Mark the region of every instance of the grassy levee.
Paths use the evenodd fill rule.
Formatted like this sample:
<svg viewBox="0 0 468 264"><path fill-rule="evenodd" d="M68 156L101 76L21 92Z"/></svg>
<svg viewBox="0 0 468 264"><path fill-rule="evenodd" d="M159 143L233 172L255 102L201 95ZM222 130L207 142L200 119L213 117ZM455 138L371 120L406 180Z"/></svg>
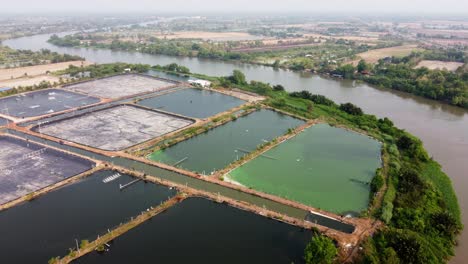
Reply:
<svg viewBox="0 0 468 264"><path fill-rule="evenodd" d="M452 183L449 177L441 170L441 166L436 162L431 160L422 166L422 174L425 178L427 180L439 188L448 210L460 221L461 213L457 197L452 186Z"/></svg>

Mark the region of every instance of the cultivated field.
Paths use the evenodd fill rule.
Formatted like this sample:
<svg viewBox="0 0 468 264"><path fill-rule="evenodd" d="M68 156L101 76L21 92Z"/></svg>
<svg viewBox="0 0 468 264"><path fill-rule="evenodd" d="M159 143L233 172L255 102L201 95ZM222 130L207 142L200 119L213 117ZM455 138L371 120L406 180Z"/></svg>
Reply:
<svg viewBox="0 0 468 264"><path fill-rule="evenodd" d="M114 99L128 96L148 92L157 91L168 87L174 85L174 83L168 82L151 77L133 74L128 74L124 75L119 75L75 84L63 87L67 90L75 91L103 98L110 98Z"/></svg>
<svg viewBox="0 0 468 264"><path fill-rule="evenodd" d="M85 145L105 150L110 150L114 151L124 149L143 142L153 138L161 136L187 126L194 123L190 120L176 117L158 112L131 106L117 106L71 118L47 124L40 127L40 132L46 134L59 138Z"/></svg>
<svg viewBox="0 0 468 264"><path fill-rule="evenodd" d="M463 66L463 63L457 62L434 61L431 60L424 60L418 63L418 65L414 68L418 68L425 67L432 70L437 69L446 69L449 71L456 71L459 67Z"/></svg>
<svg viewBox="0 0 468 264"><path fill-rule="evenodd" d="M403 46L398 46L394 47L371 50L370 50L366 52L357 54L357 56L369 63L377 63L379 59L383 59L382 58L395 56L396 57L401 57L409 55L413 51L421 50L417 48L417 45L401 45ZM360 60L355 60L357 61L352 62L358 64L356 63Z"/></svg>

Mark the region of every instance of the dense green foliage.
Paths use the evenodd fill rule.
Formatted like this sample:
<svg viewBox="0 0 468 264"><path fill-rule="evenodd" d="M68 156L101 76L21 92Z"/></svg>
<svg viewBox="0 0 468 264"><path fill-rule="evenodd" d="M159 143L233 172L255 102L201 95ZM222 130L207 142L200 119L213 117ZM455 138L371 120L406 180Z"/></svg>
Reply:
<svg viewBox="0 0 468 264"><path fill-rule="evenodd" d="M382 220L388 224L387 228L365 244L365 252L362 263L445 263L448 258L453 255L453 248L456 236L462 229L460 210L449 178L440 170L440 166L429 158L422 146L421 142L403 131L394 130L392 134L395 139L391 141L392 146L389 150L391 160L387 182L388 186L379 215Z"/></svg>
<svg viewBox="0 0 468 264"><path fill-rule="evenodd" d="M347 107L339 106L323 96L310 94L308 91L296 92L289 94L283 91L275 91L269 84L254 82L241 86L230 84L239 88L268 95L268 103L273 106L308 118L319 118L331 124L339 124L362 130L383 142L383 152L389 157L387 171L378 170L374 179L371 183L371 190L376 194L386 184L387 188L382 201L382 205L375 215L387 223L387 228L371 239L364 245L363 263L444 263L452 255L456 236L462 229L460 209L450 180L441 170L439 165L429 157L424 149L421 141L408 133L395 127L388 118L378 119L372 115L363 114L361 109L359 114L355 114L355 107L347 104Z"/></svg>
<svg viewBox="0 0 468 264"><path fill-rule="evenodd" d="M304 251L304 259L306 264L332 264L337 255L338 251L336 247L331 239L318 233L314 235Z"/></svg>
<svg viewBox="0 0 468 264"><path fill-rule="evenodd" d="M363 75L355 77L375 85L402 91L414 94L432 99L446 102L461 107L468 108L468 73L463 73L451 72L444 70L429 70L425 68L414 69L409 65L405 63L380 63L373 69L373 75Z"/></svg>
<svg viewBox="0 0 468 264"><path fill-rule="evenodd" d="M151 68L150 65L138 64L116 63L109 64L97 64L91 65L84 67L77 67L70 64L69 68L63 71L60 71L60 74L68 74L73 77L80 77L82 80L83 73L87 73L88 78L96 78L103 77L111 75L120 74L125 72L125 69L130 69L134 72L145 73Z"/></svg>
<svg viewBox="0 0 468 264"><path fill-rule="evenodd" d="M104 42L98 42L100 36L87 35L85 36L78 34L76 35L69 35L62 37L58 37L57 35L53 35L48 41L54 45L68 47L76 47L81 46L86 47L103 48L115 50L134 51L151 54L160 54L174 56L182 56L195 57L224 60L242 60L247 61L252 56L247 53L232 52L226 47L220 44L205 42L190 40L170 40L154 38L151 38L149 42L134 42L116 39L112 40L110 43Z"/></svg>
<svg viewBox="0 0 468 264"><path fill-rule="evenodd" d="M324 43L319 44L314 42L313 38L306 40L301 44L309 44L305 46L290 47L286 49L269 49L266 44L259 40L247 42L243 41L212 42L199 39L159 39L153 36L140 36L138 41L129 41L128 38L121 38L117 35L110 36L98 33L92 34L79 33L78 34L61 37L54 35L48 41L56 46L75 47L84 47L103 48L117 50L134 51L152 54L161 54L173 56L181 56L196 57L223 60L233 60L266 65L277 67L288 68L294 70L305 70L336 63L336 60L340 58L351 57L358 53L367 51L370 47L366 45L356 43L352 41L347 42L342 40L328 40ZM237 48L259 48L253 52L248 52L236 51ZM287 44L279 41L278 46Z"/></svg>
<svg viewBox="0 0 468 264"><path fill-rule="evenodd" d="M28 50L16 50L0 45L0 66L7 67L17 67L30 66L49 63L55 63L72 61L85 60L82 57L65 54L61 54L45 49L36 52Z"/></svg>
<svg viewBox="0 0 468 264"><path fill-rule="evenodd" d="M354 115L362 115L363 113L362 109L356 106L351 103L345 103L340 105L340 110L341 110L349 114Z"/></svg>
<svg viewBox="0 0 468 264"><path fill-rule="evenodd" d="M431 50L422 52L415 52L408 56L401 58L394 57L389 60L380 60L378 64L374 65L367 64L365 61L361 60L356 68L349 64L340 66L328 72L349 79L358 79L374 85L406 92L432 99L442 101L457 106L468 108L468 73L463 70L452 72L445 70L430 70L426 68L414 68L418 62L422 59L465 62L466 59L463 52L452 50Z"/></svg>
<svg viewBox="0 0 468 264"><path fill-rule="evenodd" d="M189 74L190 72L190 70L186 67L181 65L175 64L177 63L174 63L164 66L161 67L162 70L176 73L185 74Z"/></svg>
<svg viewBox="0 0 468 264"><path fill-rule="evenodd" d="M411 55L408 57L417 57L415 58L421 57L422 59L429 60L451 61L460 62L464 63L468 62L464 52L460 50L454 49L431 49L433 50L429 50L422 52L415 52Z"/></svg>

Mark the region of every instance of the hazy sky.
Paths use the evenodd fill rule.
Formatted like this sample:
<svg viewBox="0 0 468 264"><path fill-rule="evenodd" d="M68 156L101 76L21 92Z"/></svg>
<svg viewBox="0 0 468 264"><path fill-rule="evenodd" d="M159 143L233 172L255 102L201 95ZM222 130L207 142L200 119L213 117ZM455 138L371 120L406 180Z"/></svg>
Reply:
<svg viewBox="0 0 468 264"><path fill-rule="evenodd" d="M280 0L174 0L163 1L159 0L0 0L0 13L11 13L34 12L41 13L45 12L90 13L108 13L117 12L121 13L140 12L167 13L211 13L215 12L230 13L286 13L290 12L311 13L342 13L353 12L366 13L370 12L387 13L409 13L421 15L439 13L449 13L468 14L468 0Z"/></svg>

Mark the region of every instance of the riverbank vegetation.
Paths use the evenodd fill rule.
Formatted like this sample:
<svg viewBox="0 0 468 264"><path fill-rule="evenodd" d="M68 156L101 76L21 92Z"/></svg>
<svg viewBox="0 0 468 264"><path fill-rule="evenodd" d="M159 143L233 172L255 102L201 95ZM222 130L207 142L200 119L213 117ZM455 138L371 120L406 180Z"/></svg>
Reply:
<svg viewBox="0 0 468 264"><path fill-rule="evenodd" d="M133 51L152 54L160 54L174 56L184 56L223 60L233 60L271 66L277 68L285 68L297 71L312 71L344 78L360 80L376 86L397 90L440 101L459 107L468 108L468 73L463 66L454 72L443 69L435 69L431 70L425 67L416 68L417 63L423 60L435 60L461 62L466 63L465 52L448 49L433 49L414 52L404 57L388 57L380 60L375 64L368 64L362 59L356 67L346 62L355 59L358 53L385 47L397 45L402 43L380 43L372 47L368 45L340 39L335 40L329 39L324 42L308 46L295 47L279 50L260 50L253 52L247 52L235 51L241 42L237 41L219 42L151 38L147 41L132 41L117 39L102 39L101 35L83 34L60 37L53 35L48 41L54 45L63 46L104 48L116 50Z"/></svg>
<svg viewBox="0 0 468 264"><path fill-rule="evenodd" d="M366 51L372 48L377 48L389 45L393 45L396 43L386 44L381 44L372 47L368 45L340 39L329 39L316 42L312 39L294 44L278 44L273 46L267 45L260 40L252 41L233 41L215 42L196 39L165 39L142 35L136 40L129 40L128 38L112 37L96 33L92 34L82 34L69 35L62 37L53 34L48 41L54 45L66 47L86 47L128 51L175 56L195 57L220 60L232 60L278 67L289 68L295 70L300 70L311 69L322 65L335 64L339 61L349 57L354 57L355 54ZM276 48L285 46L279 50Z"/></svg>
<svg viewBox="0 0 468 264"><path fill-rule="evenodd" d="M36 52L28 50L18 50L12 49L8 47L0 45L0 68L8 68L30 66L52 63L66 62L71 61L83 61L84 58L77 56L65 54L61 54L45 49Z"/></svg>
<svg viewBox="0 0 468 264"><path fill-rule="evenodd" d="M338 251L335 245L331 239L316 232L311 240L311 241L306 247L304 254L304 259L306 264L331 264L335 261Z"/></svg>
<svg viewBox="0 0 468 264"><path fill-rule="evenodd" d="M424 58L432 58L434 57L443 59L466 60L462 53L451 54L449 51L443 54L422 52L424 53L414 53L409 56L402 58L393 58L385 60L381 60L375 65L370 65L361 60L356 69L351 65L345 65L337 68L332 72L342 76L345 78L361 80L380 87L388 88L406 92L431 99L445 102L459 107L468 108L468 72L461 68L454 72L443 69L430 70L424 67L419 68L415 68L416 64Z"/></svg>

